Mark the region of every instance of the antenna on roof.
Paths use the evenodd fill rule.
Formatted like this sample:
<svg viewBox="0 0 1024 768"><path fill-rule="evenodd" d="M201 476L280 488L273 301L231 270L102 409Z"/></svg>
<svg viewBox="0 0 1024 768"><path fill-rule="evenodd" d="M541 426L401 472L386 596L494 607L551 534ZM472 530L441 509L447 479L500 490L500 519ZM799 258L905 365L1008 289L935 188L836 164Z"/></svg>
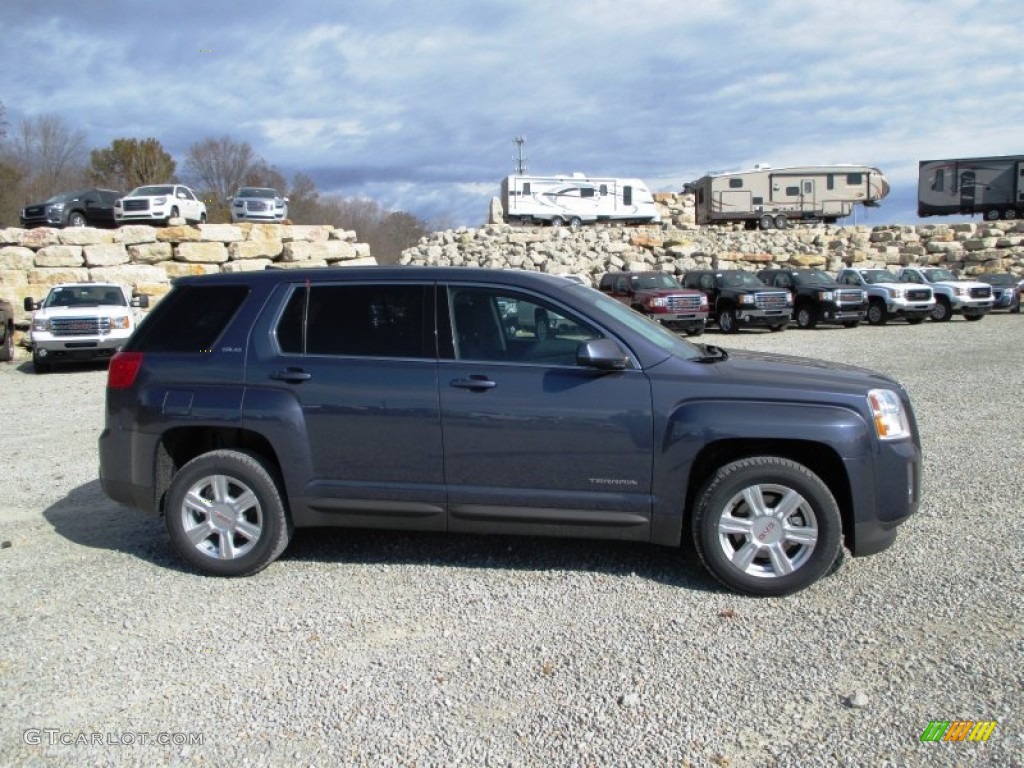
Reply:
<svg viewBox="0 0 1024 768"><path fill-rule="evenodd" d="M526 138L522 136L518 136L513 139L513 143L517 149L514 158L516 161L516 175L524 175L527 170L527 164L523 150L523 146L526 142Z"/></svg>

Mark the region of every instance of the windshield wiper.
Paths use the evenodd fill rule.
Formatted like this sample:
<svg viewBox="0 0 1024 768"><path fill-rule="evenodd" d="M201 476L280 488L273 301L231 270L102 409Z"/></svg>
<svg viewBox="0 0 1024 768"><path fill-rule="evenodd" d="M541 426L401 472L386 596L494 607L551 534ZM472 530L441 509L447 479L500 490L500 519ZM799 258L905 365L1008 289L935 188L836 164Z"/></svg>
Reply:
<svg viewBox="0 0 1024 768"><path fill-rule="evenodd" d="M728 352L724 349L717 346L706 344L696 344L703 352L702 356L695 358L695 361L701 363L712 363L727 360L729 356Z"/></svg>

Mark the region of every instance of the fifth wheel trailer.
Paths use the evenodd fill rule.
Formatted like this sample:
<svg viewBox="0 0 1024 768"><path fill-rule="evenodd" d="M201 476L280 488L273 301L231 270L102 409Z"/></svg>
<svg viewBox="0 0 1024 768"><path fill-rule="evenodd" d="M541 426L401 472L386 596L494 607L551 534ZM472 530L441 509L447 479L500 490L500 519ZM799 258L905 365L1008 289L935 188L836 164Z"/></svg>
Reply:
<svg viewBox="0 0 1024 768"><path fill-rule="evenodd" d="M919 166L918 199L918 216L925 217L935 215L968 215L981 214L987 220L1024 218L1024 155L1001 156L920 161Z"/></svg>
<svg viewBox="0 0 1024 768"><path fill-rule="evenodd" d="M874 208L889 192L889 185L879 168L862 165L837 164L831 165L785 167L775 168L760 166L744 171L709 174L685 185L684 191L695 193L697 224L741 222L764 229L785 228L793 221L821 221L832 223L851 214L855 203Z"/></svg>
<svg viewBox="0 0 1024 768"><path fill-rule="evenodd" d="M652 195L646 184L638 179L622 178L589 177L579 172L568 176L540 176L512 175L502 180L501 191L505 223L546 223L556 227L566 223L575 228L581 224L602 221L614 221L622 223L656 223L661 220Z"/></svg>

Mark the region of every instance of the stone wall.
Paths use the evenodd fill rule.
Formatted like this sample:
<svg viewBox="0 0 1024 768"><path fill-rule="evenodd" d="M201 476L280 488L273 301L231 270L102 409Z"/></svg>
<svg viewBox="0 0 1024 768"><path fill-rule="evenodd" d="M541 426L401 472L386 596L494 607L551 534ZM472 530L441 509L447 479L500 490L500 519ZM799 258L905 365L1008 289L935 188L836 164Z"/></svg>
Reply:
<svg viewBox="0 0 1024 768"><path fill-rule="evenodd" d="M172 278L185 275L262 270L269 266L298 267L374 264L368 244L356 242L356 233L327 226L309 226L241 223L159 227L132 225L110 230L87 228L0 229L0 296L14 304L18 325L27 324L28 316L21 310L25 296L42 299L54 283L77 281L109 281L124 284L156 301L169 291Z"/></svg>
<svg viewBox="0 0 1024 768"><path fill-rule="evenodd" d="M566 228L518 227L493 223L477 229L462 228L432 234L401 254L400 264L517 268L582 276L596 282L605 271L657 269L677 274L700 268L757 270L775 266L812 267L834 273L844 266L892 267L916 264L940 266L961 271L966 276L987 272L1011 272L1024 276L1024 221L1007 221L906 226L798 226L785 230L762 231L745 229L739 225L698 227L694 222L691 195L655 195L662 209L663 224L637 227L585 226L574 232Z"/></svg>

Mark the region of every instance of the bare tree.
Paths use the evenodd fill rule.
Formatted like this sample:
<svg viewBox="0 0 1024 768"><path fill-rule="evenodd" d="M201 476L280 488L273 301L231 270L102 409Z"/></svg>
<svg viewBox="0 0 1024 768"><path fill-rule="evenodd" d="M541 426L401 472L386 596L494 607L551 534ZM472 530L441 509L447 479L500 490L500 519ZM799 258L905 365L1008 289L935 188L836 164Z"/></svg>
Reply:
<svg viewBox="0 0 1024 768"><path fill-rule="evenodd" d="M90 176L94 184L127 192L139 186L148 184L172 182L176 181L174 160L157 139L151 138L140 140L132 138L120 138L112 141L110 148L92 150Z"/></svg>
<svg viewBox="0 0 1024 768"><path fill-rule="evenodd" d="M7 143L8 157L22 177L20 193L27 203L44 199L58 192L67 191L85 182L85 131L71 129L62 117L55 115L42 115L21 120Z"/></svg>
<svg viewBox="0 0 1024 768"><path fill-rule="evenodd" d="M194 144L189 148L185 163L185 169L194 186L205 196L211 196L218 202L226 205L226 201L243 182L247 174L262 161L254 153L250 145L245 142L238 143L226 135L218 139L208 138Z"/></svg>

